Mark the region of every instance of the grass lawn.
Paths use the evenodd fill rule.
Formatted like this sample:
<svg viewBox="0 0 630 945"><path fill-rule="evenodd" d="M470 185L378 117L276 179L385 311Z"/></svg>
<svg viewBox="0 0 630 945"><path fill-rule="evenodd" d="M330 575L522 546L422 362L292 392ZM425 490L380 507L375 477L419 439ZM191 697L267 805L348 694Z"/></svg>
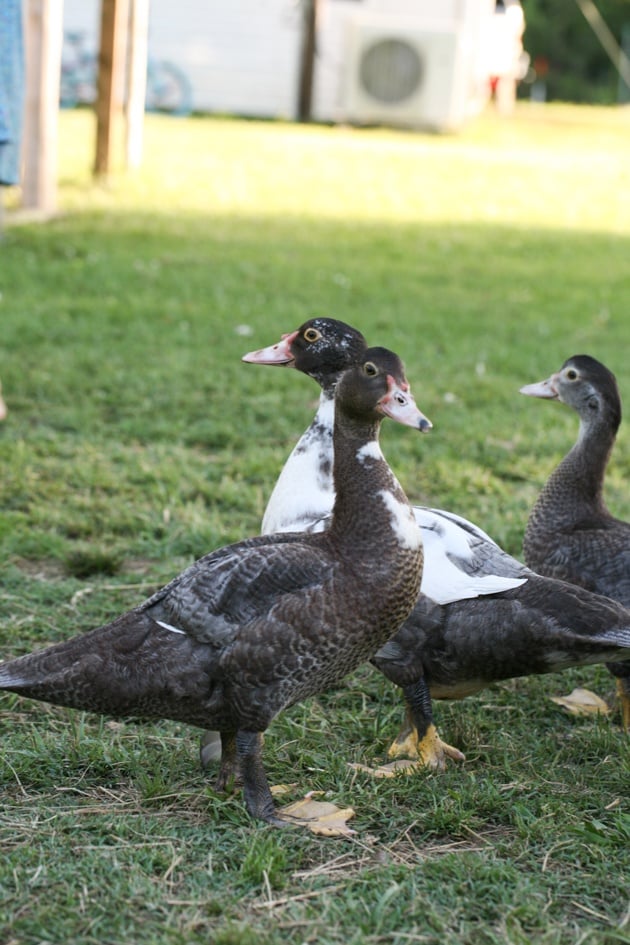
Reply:
<svg viewBox="0 0 630 945"><path fill-rule="evenodd" d="M385 423L382 448L413 501L451 509L474 520L517 557L529 508L546 477L577 436L577 418L564 407L519 396L518 387L547 376L573 353L590 353L615 371L626 405L630 402L630 114L625 110L521 104L512 120L484 117L458 136L202 119L147 118L143 171L96 187L89 176L94 129L86 111L61 115L60 216L45 224L8 225L0 247L0 375L10 414L0 430L0 659L13 656L108 621L214 547L256 533L267 497L289 449L312 415L318 390L306 377L242 365L241 353L270 343L315 313L338 316L402 355L418 404L435 425L427 438ZM347 762L380 763L403 715L398 693L364 666L342 688L285 712L267 734L265 761L271 783L297 783L296 791L319 790L356 813L352 840L331 840L260 826L247 817L240 796L217 797L197 763L198 732L174 724L117 723L0 695L0 942L12 945L156 943L390 945L609 945L630 941L630 749L615 710L607 719L565 716L548 698L586 685L614 705L613 682L603 667L507 682L461 702L435 705L442 737L466 751L467 761L444 772L378 782L351 769ZM607 479L607 503L618 516L630 519L630 437L623 426Z"/></svg>

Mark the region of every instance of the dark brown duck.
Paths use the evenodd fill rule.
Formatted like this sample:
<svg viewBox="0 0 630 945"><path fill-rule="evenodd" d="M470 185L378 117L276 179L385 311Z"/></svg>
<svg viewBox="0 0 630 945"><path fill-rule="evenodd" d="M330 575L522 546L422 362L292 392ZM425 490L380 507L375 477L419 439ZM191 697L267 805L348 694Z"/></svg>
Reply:
<svg viewBox="0 0 630 945"><path fill-rule="evenodd" d="M539 398L559 400L577 412L580 422L578 439L545 484L529 516L524 539L524 553L527 564L540 573L567 581L630 606L630 523L615 518L607 508L603 495L605 474L621 421L621 400L615 376L602 363L587 355L577 355L567 359L559 371L543 381L522 387L521 393ZM625 728L630 728L630 671L627 664L609 664L609 669L617 678Z"/></svg>
<svg viewBox="0 0 630 945"><path fill-rule="evenodd" d="M404 494L377 444L380 422L385 415L423 431L431 426L414 404L399 358L384 349L368 349L360 363L346 371L338 386L334 435L337 499L330 528L323 534L281 534L248 539L205 556L139 606L109 624L46 649L0 665L0 687L39 700L119 717L167 718L220 731L223 755L216 787L223 789L232 777L242 777L246 805L251 815L274 824L283 824L275 810L261 759L261 735L280 710L335 684L383 645L402 623L417 599L423 560L421 539Z"/></svg>

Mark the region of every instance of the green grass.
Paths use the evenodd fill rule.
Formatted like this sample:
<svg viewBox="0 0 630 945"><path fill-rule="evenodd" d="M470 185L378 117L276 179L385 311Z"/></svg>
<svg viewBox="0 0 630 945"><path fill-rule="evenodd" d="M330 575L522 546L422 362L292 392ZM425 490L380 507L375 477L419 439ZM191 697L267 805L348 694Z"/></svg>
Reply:
<svg viewBox="0 0 630 945"><path fill-rule="evenodd" d="M429 438L389 425L382 430L384 450L412 500L453 509L477 522L517 556L529 508L546 476L576 437L576 418L560 406L518 397L518 387L546 376L573 353L591 353L616 372L625 401L630 404L630 240L629 115L622 110L521 105L512 121L488 115L457 137L236 121L148 119L144 171L97 188L89 177L93 129L87 112L62 114L60 216L44 225L9 225L0 248L0 374L10 413L0 432L0 657L13 656L108 621L209 549L257 532L267 496L292 443L310 419L317 392L308 378L241 365L242 352L269 343L314 313L338 316L403 355L417 401L435 425ZM121 724L2 696L0 769L0 941L17 945L209 942L221 945L428 943L435 945L610 945L630 941L628 877L630 873L629 745L617 719L571 719L548 700L582 683L613 702L613 683L603 668L505 683L463 702L435 706L442 736L466 751L468 761L441 774L376 782L349 769L347 761L380 762L401 720L399 695L367 666L338 690L294 708L273 723L264 753L271 782L297 782L356 809L354 840L336 842L259 826L247 818L240 797L216 797L197 763L197 733L173 723ZM607 502L619 516L630 518L630 441L623 427L607 480Z"/></svg>

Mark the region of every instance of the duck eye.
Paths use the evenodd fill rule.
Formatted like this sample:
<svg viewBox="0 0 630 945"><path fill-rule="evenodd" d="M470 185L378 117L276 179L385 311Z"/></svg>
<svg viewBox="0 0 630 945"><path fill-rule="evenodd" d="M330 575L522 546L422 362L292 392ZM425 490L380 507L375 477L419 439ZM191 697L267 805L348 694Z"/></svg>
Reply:
<svg viewBox="0 0 630 945"><path fill-rule="evenodd" d="M372 362L368 361L363 366L365 374L370 377L376 376L378 372L376 365Z"/></svg>
<svg viewBox="0 0 630 945"><path fill-rule="evenodd" d="M316 342L322 337L321 332L311 326L310 328L306 329L304 333L304 337L307 342L312 343Z"/></svg>
<svg viewBox="0 0 630 945"><path fill-rule="evenodd" d="M573 381L577 379L578 375L577 371L574 369L568 369L566 373L566 376L568 380Z"/></svg>

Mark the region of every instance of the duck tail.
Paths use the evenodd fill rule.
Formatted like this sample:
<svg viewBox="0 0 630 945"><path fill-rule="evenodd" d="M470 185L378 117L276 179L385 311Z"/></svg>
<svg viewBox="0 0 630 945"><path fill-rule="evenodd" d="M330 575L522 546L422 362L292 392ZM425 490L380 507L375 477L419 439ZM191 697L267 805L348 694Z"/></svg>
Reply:
<svg viewBox="0 0 630 945"><path fill-rule="evenodd" d="M43 649L0 664L0 689L14 692L29 698L71 708L91 711L116 717L155 717L171 701L176 704L184 699L187 690L186 669L192 674L195 668L195 645L186 634L170 632L141 610L127 612L109 624Z"/></svg>
<svg viewBox="0 0 630 945"><path fill-rule="evenodd" d="M111 683L112 670L120 660L117 656L124 633L125 622L137 640L138 628L135 621L128 621L131 614L127 614L112 623L34 652L0 663L0 689L15 692L25 697L73 708L92 708L91 703L99 699L99 690L105 690Z"/></svg>

